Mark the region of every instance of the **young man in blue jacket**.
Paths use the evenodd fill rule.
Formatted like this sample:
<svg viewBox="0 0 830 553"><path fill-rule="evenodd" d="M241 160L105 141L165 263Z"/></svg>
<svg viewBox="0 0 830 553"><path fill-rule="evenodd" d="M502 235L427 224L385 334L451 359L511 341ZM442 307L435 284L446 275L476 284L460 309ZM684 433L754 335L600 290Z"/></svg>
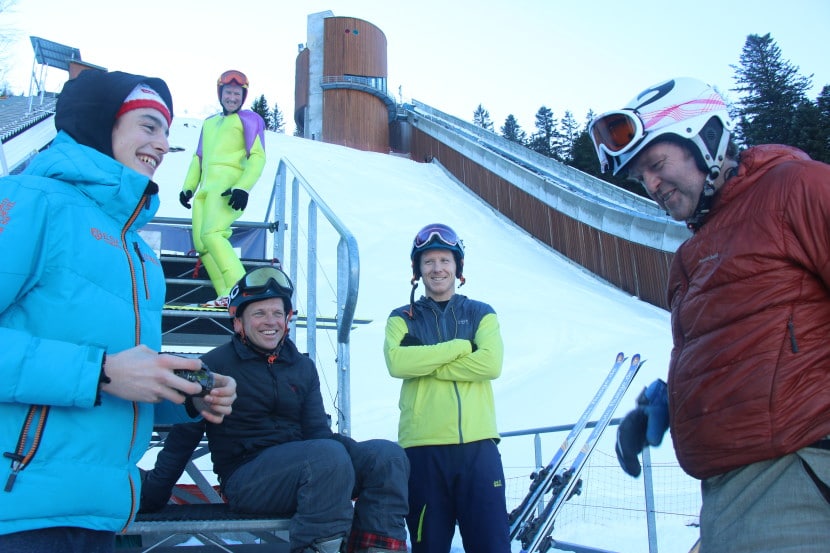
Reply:
<svg viewBox="0 0 830 553"><path fill-rule="evenodd" d="M405 449L411 465L408 524L413 553L449 553L457 522L466 551L481 553L509 553L510 549L503 469L499 452L492 381L502 374L503 345L496 313L488 304L455 293L456 278L463 284L464 247L452 228L442 224L431 224L421 229L414 239L410 257L414 274L410 304L393 310L387 321L384 353L390 376L402 379L400 398L399 444ZM419 279L423 280L426 295L414 302L414 292Z"/></svg>
<svg viewBox="0 0 830 553"><path fill-rule="evenodd" d="M37 155L22 174L0 179L0 352L0 447L5 465L0 465L0 551L104 553L114 550L115 533L127 529L138 508L140 485L136 464L146 451L152 431L154 403L170 420L188 420L183 409L174 407L201 390L201 385L176 376L174 369L199 370L199 360L157 354L161 344L161 313L166 287L158 258L136 231L158 211L158 186L151 178L169 148L167 137L173 113L171 95L163 80L138 75L90 70L67 82L57 102L55 120L58 135L48 149ZM219 423L230 410L235 394L235 381L216 374L216 386L206 397L186 400L191 412L199 410L206 420Z"/></svg>

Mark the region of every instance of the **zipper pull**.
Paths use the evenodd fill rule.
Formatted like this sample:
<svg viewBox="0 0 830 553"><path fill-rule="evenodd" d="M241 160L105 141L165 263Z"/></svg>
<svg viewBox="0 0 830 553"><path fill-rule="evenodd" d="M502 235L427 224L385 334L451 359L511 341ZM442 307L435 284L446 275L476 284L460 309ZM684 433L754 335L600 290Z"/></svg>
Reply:
<svg viewBox="0 0 830 553"><path fill-rule="evenodd" d="M4 491L9 493L12 489L18 473L23 467L22 461L24 457L16 453L4 452L3 456L12 459L11 472L7 480Z"/></svg>
<svg viewBox="0 0 830 553"><path fill-rule="evenodd" d="M7 480L4 490L6 492L10 492L12 489L15 482L18 470L13 470Z"/></svg>
<svg viewBox="0 0 830 553"><path fill-rule="evenodd" d="M142 263L146 262L145 261L144 257L137 242L133 242L133 246L134 250L135 251L137 256Z"/></svg>

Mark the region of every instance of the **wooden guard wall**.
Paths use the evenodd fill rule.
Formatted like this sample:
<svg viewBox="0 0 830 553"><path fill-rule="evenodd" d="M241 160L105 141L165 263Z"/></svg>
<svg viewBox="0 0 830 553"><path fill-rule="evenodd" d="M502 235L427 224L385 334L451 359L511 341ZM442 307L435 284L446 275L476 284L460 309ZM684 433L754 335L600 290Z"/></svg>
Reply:
<svg viewBox="0 0 830 553"><path fill-rule="evenodd" d="M595 228L558 211L504 179L475 163L452 148L414 127L411 139L411 157L417 161L437 159L453 176L497 210L533 236L609 283L653 305L667 309L666 292L669 268L674 254L627 240Z"/></svg>
<svg viewBox="0 0 830 553"><path fill-rule="evenodd" d="M383 101L374 95L358 90L344 88L323 90L323 141L362 150L389 153L389 112ZM384 33L371 23L353 17L331 17L324 20L324 43L323 76L357 76L387 78L387 42Z"/></svg>
<svg viewBox="0 0 830 553"><path fill-rule="evenodd" d="M295 85L294 102L295 108L293 116L297 128L302 130L304 126L304 114L309 102L309 56L310 54L308 49L303 49L299 54L295 62Z"/></svg>

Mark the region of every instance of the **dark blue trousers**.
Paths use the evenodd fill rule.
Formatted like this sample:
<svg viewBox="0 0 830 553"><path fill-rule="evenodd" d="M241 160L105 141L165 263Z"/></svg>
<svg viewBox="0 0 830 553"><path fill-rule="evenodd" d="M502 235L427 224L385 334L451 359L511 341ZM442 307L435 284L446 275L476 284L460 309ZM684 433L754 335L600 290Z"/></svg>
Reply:
<svg viewBox="0 0 830 553"><path fill-rule="evenodd" d="M490 439L466 444L412 447L406 449L411 469L409 484L409 513L407 517L412 553L449 553L457 522L465 551L479 553L511 553L503 468L496 443Z"/></svg>
<svg viewBox="0 0 830 553"><path fill-rule="evenodd" d="M115 533L108 531L99 531L75 527L54 527L13 533L0 536L0 550L4 553L39 553L50 552L73 553L113 553L115 544Z"/></svg>

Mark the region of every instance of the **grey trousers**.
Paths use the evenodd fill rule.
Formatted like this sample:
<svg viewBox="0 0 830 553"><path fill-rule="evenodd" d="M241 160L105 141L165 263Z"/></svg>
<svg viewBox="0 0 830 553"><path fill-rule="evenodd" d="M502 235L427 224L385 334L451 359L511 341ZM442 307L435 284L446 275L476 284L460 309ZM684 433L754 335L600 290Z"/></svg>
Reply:
<svg viewBox="0 0 830 553"><path fill-rule="evenodd" d="M814 478L830 486L830 450L806 448L780 458L757 463L702 481L701 534L701 553L825 553L830 550L830 503L822 494L821 487Z"/></svg>
<svg viewBox="0 0 830 553"><path fill-rule="evenodd" d="M409 465L404 451L394 442L383 440L353 442L348 451L340 442L329 439L292 442L268 448L254 459L237 469L223 485L223 490L232 509L242 512L293 514L289 527L290 551L304 548L317 540L334 536L348 537L351 532L367 532L406 541L405 518L408 508L407 488ZM351 500L356 497L354 508Z"/></svg>

